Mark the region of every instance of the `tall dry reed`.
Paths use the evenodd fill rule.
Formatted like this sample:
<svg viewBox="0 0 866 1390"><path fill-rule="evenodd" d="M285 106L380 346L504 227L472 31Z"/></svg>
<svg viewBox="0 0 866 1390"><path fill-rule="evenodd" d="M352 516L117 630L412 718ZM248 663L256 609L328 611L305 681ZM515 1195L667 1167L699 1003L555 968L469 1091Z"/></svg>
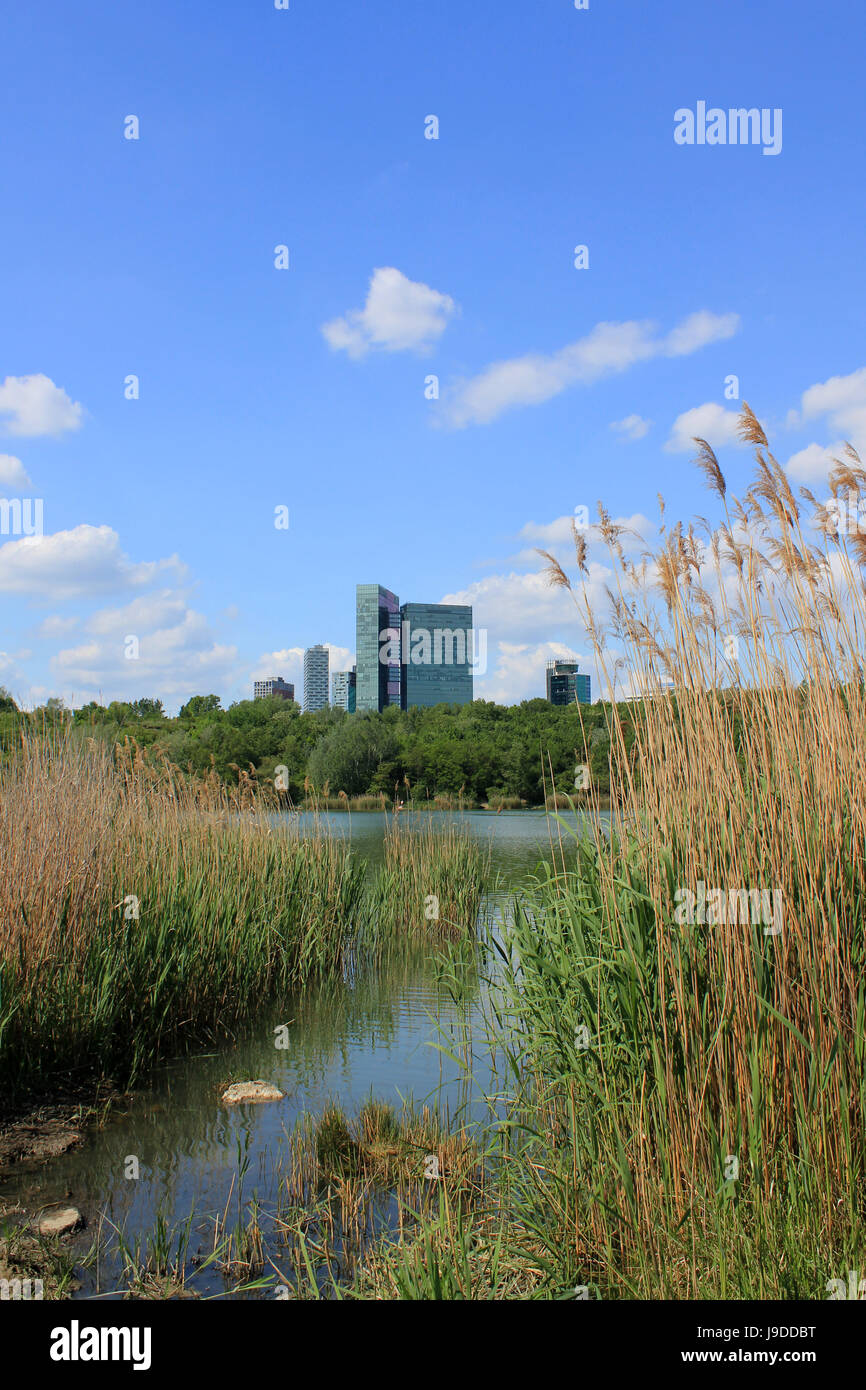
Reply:
<svg viewBox="0 0 866 1390"><path fill-rule="evenodd" d="M547 554L550 581L572 591L583 609L601 670L617 695L639 697L610 709L611 786L620 792L611 834L598 831L594 848L561 844L557 870L519 907L510 941L512 1022L526 1051L551 1164L526 1168L514 1214L547 1250L560 1279L592 1280L608 1294L823 1297L824 1279L863 1263L866 1148L866 964L863 927L866 875L866 696L864 669L866 533L844 531L805 488L797 499L751 410L743 408L742 435L756 447L756 477L742 501L730 496L715 454L699 439L697 458L720 508L718 521L661 527L658 545L635 558L635 541L599 505L599 529L609 548L614 579L608 590L610 621L603 626L589 591L585 536L575 533L578 580ZM855 508L866 494L866 473L851 449L830 473L830 492Z"/></svg>
<svg viewBox="0 0 866 1390"><path fill-rule="evenodd" d="M344 845L318 833L299 839L272 817L248 781L229 789L215 775L192 780L163 762L154 767L133 746L111 751L62 736L54 740L29 736L0 772L0 1072L7 1089L38 1082L58 1085L98 1065L128 1079L167 1045L230 1029L271 993L287 990L316 974L341 968L363 905L363 870Z"/></svg>

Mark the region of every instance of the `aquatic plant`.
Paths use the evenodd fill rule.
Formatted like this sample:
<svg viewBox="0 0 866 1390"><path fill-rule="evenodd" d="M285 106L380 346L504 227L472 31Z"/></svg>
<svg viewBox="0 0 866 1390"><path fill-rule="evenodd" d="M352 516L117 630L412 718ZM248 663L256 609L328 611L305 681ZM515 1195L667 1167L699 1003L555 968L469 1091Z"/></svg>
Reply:
<svg viewBox="0 0 866 1390"><path fill-rule="evenodd" d="M233 790L214 775L190 779L163 761L154 766L132 745L111 755L103 746L82 746L62 736L56 741L27 737L0 776L0 1074L10 1090L98 1066L128 1082L163 1050L237 1026L269 996L343 967L362 906L365 872L344 843L316 831L301 838L269 816L268 807L244 780Z"/></svg>

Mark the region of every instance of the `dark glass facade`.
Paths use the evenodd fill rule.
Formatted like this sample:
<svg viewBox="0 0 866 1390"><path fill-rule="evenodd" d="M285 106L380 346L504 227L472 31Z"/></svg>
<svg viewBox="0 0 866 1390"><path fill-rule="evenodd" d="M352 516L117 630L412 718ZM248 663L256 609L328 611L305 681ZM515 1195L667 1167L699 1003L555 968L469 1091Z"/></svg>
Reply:
<svg viewBox="0 0 866 1390"><path fill-rule="evenodd" d="M401 705L403 709L447 703L467 704L473 701L473 616L471 606L412 603L405 603L400 610L401 628Z"/></svg>
<svg viewBox="0 0 866 1390"><path fill-rule="evenodd" d="M400 676L400 610L398 597L379 584L358 584L356 591L356 711L380 711L388 705L399 705L401 701Z"/></svg>
<svg viewBox="0 0 866 1390"><path fill-rule="evenodd" d="M591 703L591 676L579 673L577 662L556 659L547 663L546 674L546 697L553 705L569 705L576 701L582 703Z"/></svg>

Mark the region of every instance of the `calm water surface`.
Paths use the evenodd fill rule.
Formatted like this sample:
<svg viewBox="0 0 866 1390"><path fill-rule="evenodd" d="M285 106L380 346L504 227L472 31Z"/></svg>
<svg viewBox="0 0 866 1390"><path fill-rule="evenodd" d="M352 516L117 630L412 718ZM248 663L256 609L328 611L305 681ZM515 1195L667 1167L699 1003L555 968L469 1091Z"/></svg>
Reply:
<svg viewBox="0 0 866 1390"><path fill-rule="evenodd" d="M104 1127L91 1133L81 1147L41 1167L21 1167L0 1186L0 1206L19 1202L29 1213L56 1202L78 1206L88 1223L77 1244L85 1250L94 1236L101 1215L121 1230L130 1244L161 1215L172 1226L195 1212L193 1249L208 1254L207 1223L223 1212L242 1151L249 1160L244 1191L267 1205L275 1199L274 1156L285 1151L285 1136L303 1113L318 1115L330 1100L352 1115L371 1094L400 1108L404 1100L434 1104L452 1117L471 1122L488 1114L482 1095L498 1089L481 1015L485 968L464 967L462 995L456 1000L430 951L412 955L346 981L314 988L265 1009L258 1023L232 1043L161 1065ZM500 902L550 854L549 824L544 812L417 813L439 829L456 820L490 848ZM378 813L324 815L318 819L339 836L350 836L355 851L373 864L381 861L384 817ZM226 1108L219 1104L220 1089L229 1081L252 1078L269 1079L286 1094L283 1102ZM75 1297L110 1296L122 1281L112 1259L81 1273L82 1287ZM220 1294L226 1288L214 1270L192 1283L201 1293ZM289 1049L275 1049L274 1028L289 1023ZM130 1156L138 1159L139 1179L126 1178ZM300 833L316 822L312 816L294 817ZM441 1048L463 1059L463 1067Z"/></svg>

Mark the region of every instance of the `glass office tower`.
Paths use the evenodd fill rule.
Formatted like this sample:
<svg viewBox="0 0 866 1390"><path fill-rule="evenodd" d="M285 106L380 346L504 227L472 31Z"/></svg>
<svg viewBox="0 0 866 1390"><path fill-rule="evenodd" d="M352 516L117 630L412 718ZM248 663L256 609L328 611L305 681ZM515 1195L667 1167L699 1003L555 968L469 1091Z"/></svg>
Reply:
<svg viewBox="0 0 866 1390"><path fill-rule="evenodd" d="M401 704L403 709L447 703L465 704L473 701L473 613L472 606L413 603L405 603L400 610L401 626Z"/></svg>
<svg viewBox="0 0 866 1390"><path fill-rule="evenodd" d="M356 711L380 711L389 705L401 705L400 669L400 610L398 597L379 584L358 584L356 590Z"/></svg>
<svg viewBox="0 0 866 1390"><path fill-rule="evenodd" d="M345 709L349 714L356 711L356 668L353 667L351 671L346 670L334 672L332 676L332 707Z"/></svg>
<svg viewBox="0 0 866 1390"><path fill-rule="evenodd" d="M329 651L325 645L319 644L304 651L304 711L315 711L328 707L329 671Z"/></svg>
<svg viewBox="0 0 866 1390"><path fill-rule="evenodd" d="M577 702L584 703L591 703L591 676L579 673L578 662L558 659L547 661L546 674L546 699L554 705L565 705Z"/></svg>

